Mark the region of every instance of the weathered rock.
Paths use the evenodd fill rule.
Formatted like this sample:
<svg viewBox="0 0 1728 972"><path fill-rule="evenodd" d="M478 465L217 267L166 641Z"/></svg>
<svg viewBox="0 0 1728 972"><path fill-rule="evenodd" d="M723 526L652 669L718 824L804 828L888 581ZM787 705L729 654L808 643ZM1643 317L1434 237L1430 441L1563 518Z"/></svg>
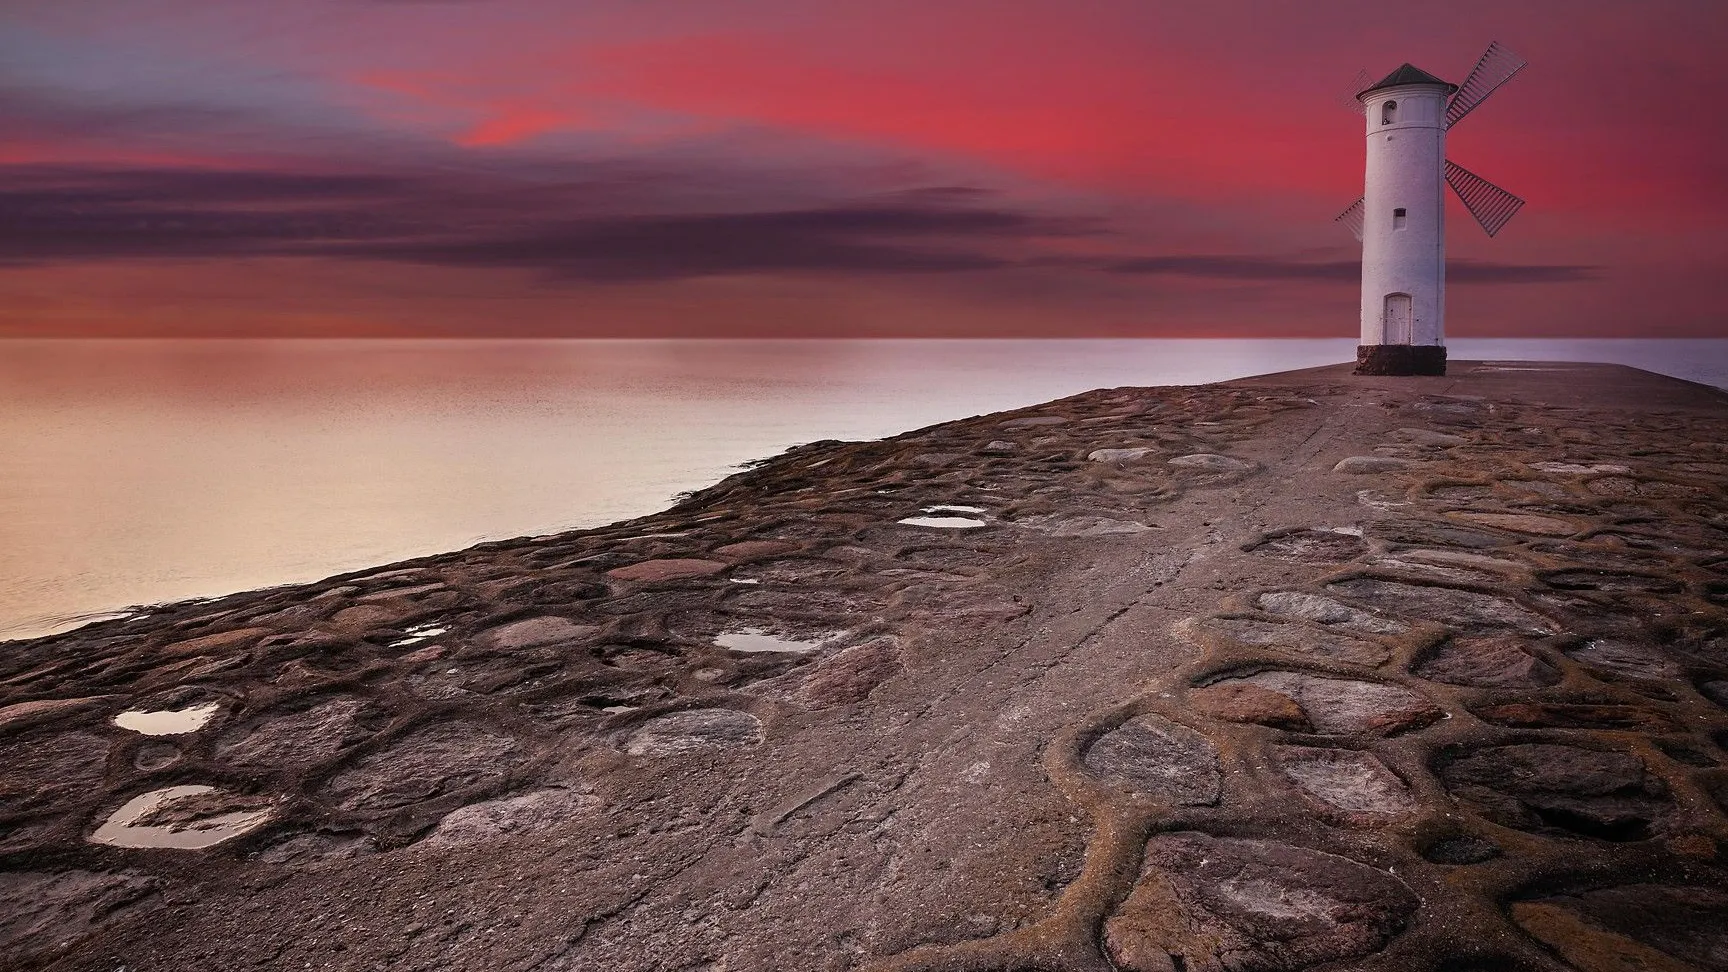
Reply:
<svg viewBox="0 0 1728 972"><path fill-rule="evenodd" d="M579 623L566 618L555 616L545 616L512 622L492 629L484 633L483 639L499 649L520 649L583 642L599 631L599 626Z"/></svg>
<svg viewBox="0 0 1728 972"><path fill-rule="evenodd" d="M264 636L273 633L270 629L253 627L215 633L169 644L155 650L161 657L176 658L231 652L243 646L249 646Z"/></svg>
<svg viewBox="0 0 1728 972"><path fill-rule="evenodd" d="M1227 456L1208 453L1198 453L1174 457L1168 460L1168 465L1207 472L1221 473L1245 471L1253 468L1253 463Z"/></svg>
<svg viewBox="0 0 1728 972"><path fill-rule="evenodd" d="M1577 526L1569 521L1555 517L1532 514L1477 512L1455 512L1451 516L1478 525L1516 532L1546 536L1568 536L1578 532Z"/></svg>
<svg viewBox="0 0 1728 972"><path fill-rule="evenodd" d="M1441 781L1459 798L1499 824L1524 830L1586 836L1611 841L1641 840L1658 832L1673 807L1662 780L1649 774L1637 756L1626 753L1604 752L1557 744L1519 744L1484 749L1444 758L1436 768Z"/></svg>
<svg viewBox="0 0 1728 972"><path fill-rule="evenodd" d="M1186 727L1152 715L1140 715L1101 735L1086 750L1081 761L1087 770L1106 782L1162 801L1182 805L1209 805L1217 801L1221 789L1216 750L1206 738Z"/></svg>
<svg viewBox="0 0 1728 972"><path fill-rule="evenodd" d="M1513 702L1476 707L1472 710L1479 718L1495 724L1524 728L1574 728L1645 732L1655 734L1676 731L1680 728L1672 718L1658 711L1637 706L1557 703L1547 702Z"/></svg>
<svg viewBox="0 0 1728 972"><path fill-rule="evenodd" d="M1149 455L1155 454L1156 450L1144 447L1131 448L1101 449L1088 453L1087 458L1095 462L1130 462L1142 459Z"/></svg>
<svg viewBox="0 0 1728 972"><path fill-rule="evenodd" d="M1280 591L1261 594L1255 602L1260 609L1274 615L1305 620L1370 634L1397 634L1407 630L1408 626L1398 621L1382 617L1351 607L1331 598L1302 591Z"/></svg>
<svg viewBox="0 0 1728 972"><path fill-rule="evenodd" d="M900 672L902 668L897 647L890 639L879 639L851 647L819 662L802 683L797 694L804 703L814 706L837 705L862 701L880 684Z"/></svg>
<svg viewBox="0 0 1728 972"><path fill-rule="evenodd" d="M1334 472L1345 474L1372 474L1407 469L1411 464L1408 460L1386 456L1351 456L1340 460L1333 468Z"/></svg>
<svg viewBox="0 0 1728 972"><path fill-rule="evenodd" d="M1597 638L1564 649L1567 656L1582 663L1621 674L1646 679L1666 679L1676 677L1680 672L1680 667L1673 661L1649 647L1628 640L1613 638Z"/></svg>
<svg viewBox="0 0 1728 972"><path fill-rule="evenodd" d="M54 873L22 871L0 873L0 943L4 943L7 962L32 963L72 949L85 936L120 917L154 906L150 896L161 885L157 879L133 874L70 870Z"/></svg>
<svg viewBox="0 0 1728 972"><path fill-rule="evenodd" d="M1449 639L1415 667L1415 673L1424 678L1450 684L1484 687L1536 688L1556 684L1561 674L1548 664L1523 649L1523 639L1513 636L1465 637Z"/></svg>
<svg viewBox="0 0 1728 972"><path fill-rule="evenodd" d="M1291 746L1279 746L1274 751L1282 771L1308 797L1340 815L1350 823L1370 825L1382 823L1415 809L1415 801L1407 785L1370 752Z"/></svg>
<svg viewBox="0 0 1728 972"><path fill-rule="evenodd" d="M1469 549L1483 549L1506 546L1514 542L1512 538L1440 522L1407 519L1380 521L1367 525L1364 532L1394 544L1430 547L1459 547Z"/></svg>
<svg viewBox="0 0 1728 972"><path fill-rule="evenodd" d="M1246 551L1299 563L1342 563L1367 553L1367 545L1359 535L1340 531L1300 529L1277 532L1246 547Z"/></svg>
<svg viewBox="0 0 1728 972"><path fill-rule="evenodd" d="M547 830L570 819L593 812L599 805L599 798L568 789L546 788L527 793L468 805L446 815L420 846L427 847L461 846L486 841L503 835L526 834Z"/></svg>
<svg viewBox="0 0 1728 972"><path fill-rule="evenodd" d="M748 713L724 708L682 710L659 716L644 723L630 734L623 747L630 755L662 755L675 754L712 747L739 747L760 743L763 733L760 721Z"/></svg>
<svg viewBox="0 0 1728 972"><path fill-rule="evenodd" d="M1211 688L1227 686L1252 686L1283 696L1298 705L1315 732L1327 734L1386 736L1428 724L1442 716L1442 711L1426 699L1399 686L1366 681L1319 676L1295 671L1273 670L1217 682Z"/></svg>
<svg viewBox="0 0 1728 972"><path fill-rule="evenodd" d="M607 576L617 580L645 583L652 583L712 575L726 569L728 565L717 561L693 558L665 558L641 562L607 571Z"/></svg>
<svg viewBox="0 0 1728 972"><path fill-rule="evenodd" d="M1552 623L1510 599L1463 589L1362 578L1327 585L1328 592L1382 612L1420 619L1470 631L1492 631L1506 629L1541 635L1554 633Z"/></svg>
<svg viewBox="0 0 1728 972"><path fill-rule="evenodd" d="M96 704L114 698L106 695L71 698L35 700L15 703L0 708L0 732L10 732L32 724L51 720L86 709Z"/></svg>
<svg viewBox="0 0 1728 972"><path fill-rule="evenodd" d="M999 428L1010 429L1020 429L1042 427L1049 427L1069 424L1070 419L1058 416L1041 416L1035 415L1012 419L999 423Z"/></svg>
<svg viewBox="0 0 1728 972"><path fill-rule="evenodd" d="M713 554L723 557L735 563L783 555L800 549L797 544L784 541L761 540L730 543L714 548Z"/></svg>
<svg viewBox="0 0 1728 972"><path fill-rule="evenodd" d="M9 812L42 807L62 806L84 797L97 789L104 775L105 763L110 746L107 739L85 732L66 732L43 738L0 742L0 807Z"/></svg>
<svg viewBox="0 0 1728 972"><path fill-rule="evenodd" d="M366 706L361 700L344 697L328 700L303 711L268 714L260 721L246 727L230 731L218 741L214 751L219 759L238 766L277 767L321 763L363 736L356 727L356 717Z"/></svg>
<svg viewBox="0 0 1728 972"><path fill-rule="evenodd" d="M1447 447L1466 444L1469 440L1462 436L1418 428L1400 428L1391 433L1393 438L1418 445L1438 447Z"/></svg>
<svg viewBox="0 0 1728 972"><path fill-rule="evenodd" d="M1372 667L1382 664L1390 658L1390 651L1383 645L1330 630L1318 629L1297 623L1275 623L1246 618L1213 618L1203 622L1198 626L1201 631L1214 631L1226 638L1244 644L1270 648L1299 654L1320 656Z"/></svg>
<svg viewBox="0 0 1728 972"><path fill-rule="evenodd" d="M390 811L436 798L493 785L505 779L521 755L516 740L471 722L440 723L419 729L360 759L331 779L323 790L331 801L345 810L368 812Z"/></svg>
<svg viewBox="0 0 1728 972"><path fill-rule="evenodd" d="M1312 731L1312 726L1301 706L1287 694L1253 684L1229 680L1193 690L1189 695L1189 703L1196 712L1225 721L1254 723L1282 729L1305 732Z"/></svg>
<svg viewBox="0 0 1728 972"><path fill-rule="evenodd" d="M1633 884L1515 903L1511 911L1518 923L1582 972L1620 972L1631 969L1665 972L1728 969L1728 924L1721 920L1728 911L1728 894L1713 888Z"/></svg>
<svg viewBox="0 0 1728 972"><path fill-rule="evenodd" d="M1147 844L1141 880L1137 888L1105 922L1105 940L1115 964L1128 972L1162 972L1177 967L1196 972L1278 972L1362 957L1383 948L1420 904L1416 895L1397 877L1339 856L1268 841L1225 839L1198 833L1180 832L1156 836ZM1173 967L1171 956L1182 956L1181 965Z"/></svg>

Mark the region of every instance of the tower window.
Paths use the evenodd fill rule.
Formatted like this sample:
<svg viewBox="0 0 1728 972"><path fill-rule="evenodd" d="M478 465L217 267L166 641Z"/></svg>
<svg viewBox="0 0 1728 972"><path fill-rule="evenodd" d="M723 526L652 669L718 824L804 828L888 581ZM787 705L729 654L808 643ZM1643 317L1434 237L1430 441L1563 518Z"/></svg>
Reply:
<svg viewBox="0 0 1728 972"><path fill-rule="evenodd" d="M1407 210L1404 208L1395 208L1393 214L1393 224L1395 229L1401 229L1405 228L1407 221Z"/></svg>
<svg viewBox="0 0 1728 972"><path fill-rule="evenodd" d="M1382 111L1382 124L1385 125L1394 123L1396 119L1397 109L1397 102L1394 100L1388 100L1383 104Z"/></svg>

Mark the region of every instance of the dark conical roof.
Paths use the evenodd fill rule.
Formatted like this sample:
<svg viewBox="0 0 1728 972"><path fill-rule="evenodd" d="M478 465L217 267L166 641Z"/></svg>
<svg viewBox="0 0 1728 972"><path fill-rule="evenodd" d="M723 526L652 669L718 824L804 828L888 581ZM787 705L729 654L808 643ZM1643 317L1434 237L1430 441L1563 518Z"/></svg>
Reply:
<svg viewBox="0 0 1728 972"><path fill-rule="evenodd" d="M1358 98L1377 90L1401 85L1420 84L1438 85L1446 87L1449 94L1458 91L1457 87L1406 62L1397 69L1372 86L1357 93Z"/></svg>

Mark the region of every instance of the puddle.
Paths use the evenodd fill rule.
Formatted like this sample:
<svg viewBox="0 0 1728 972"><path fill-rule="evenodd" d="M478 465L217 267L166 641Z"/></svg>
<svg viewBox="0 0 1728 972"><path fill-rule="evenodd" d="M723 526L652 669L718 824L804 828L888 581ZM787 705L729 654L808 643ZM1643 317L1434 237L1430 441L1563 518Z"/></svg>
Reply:
<svg viewBox="0 0 1728 972"><path fill-rule="evenodd" d="M138 821L168 805L190 798L218 792L214 787L203 785L182 785L153 791L132 799L120 807L89 839L94 842L125 848L168 848L194 850L203 849L247 832L265 821L272 812L268 810L233 811L162 826L138 825Z"/></svg>
<svg viewBox="0 0 1728 972"><path fill-rule="evenodd" d="M832 635L818 641L802 641L785 638L754 628L746 628L736 631L724 632L714 638L715 645L734 651L750 653L765 652L806 653L820 648Z"/></svg>
<svg viewBox="0 0 1728 972"><path fill-rule="evenodd" d="M157 711L131 710L121 713L114 718L114 724L121 728L152 736L173 735L194 732L206 725L219 708L219 703L212 702L177 710L161 710Z"/></svg>
<svg viewBox="0 0 1728 972"><path fill-rule="evenodd" d="M984 527L988 525L985 521L959 516L916 516L902 519L896 522L902 525L908 525L924 527L962 529Z"/></svg>
<svg viewBox="0 0 1728 972"><path fill-rule="evenodd" d="M977 528L989 525L987 521L976 518L972 515L944 515L948 514L985 514L985 510L979 507L954 505L937 505L922 508L918 515L898 520L898 524L925 527L959 529Z"/></svg>
<svg viewBox="0 0 1728 972"><path fill-rule="evenodd" d="M399 647L413 644L443 635L448 632L448 628L439 624L429 623L407 627L404 631L404 637L389 643L388 647Z"/></svg>

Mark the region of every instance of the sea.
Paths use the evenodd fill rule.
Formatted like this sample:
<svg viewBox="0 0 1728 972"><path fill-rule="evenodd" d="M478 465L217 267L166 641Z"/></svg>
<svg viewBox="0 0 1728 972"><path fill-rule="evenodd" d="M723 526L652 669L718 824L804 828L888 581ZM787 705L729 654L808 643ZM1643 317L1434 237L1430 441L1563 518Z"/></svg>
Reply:
<svg viewBox="0 0 1728 972"><path fill-rule="evenodd" d="M389 340L16 340L0 342L0 641L48 634L140 606L298 582L502 538L543 535L646 515L756 459L820 439L864 440L1103 387L1194 384L1353 360L1355 340ZM1461 340L1448 342L1453 359L1606 361L1728 388L1728 340Z"/></svg>

